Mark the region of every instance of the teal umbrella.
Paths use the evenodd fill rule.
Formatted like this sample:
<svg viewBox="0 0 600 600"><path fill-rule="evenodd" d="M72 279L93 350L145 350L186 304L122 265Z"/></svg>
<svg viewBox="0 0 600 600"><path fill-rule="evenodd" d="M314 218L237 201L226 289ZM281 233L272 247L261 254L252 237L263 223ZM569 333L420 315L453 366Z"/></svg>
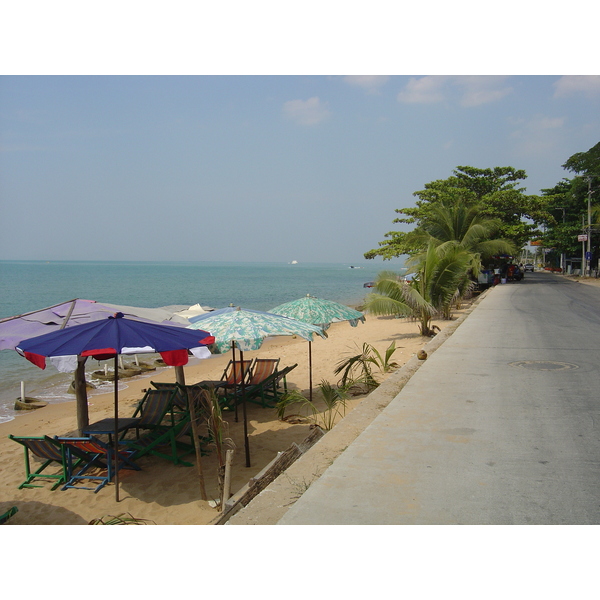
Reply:
<svg viewBox="0 0 600 600"><path fill-rule="evenodd" d="M359 322L365 322L364 314L342 304L327 300L317 298L307 295L308 296L278 306L272 309L271 312L277 314L285 316L326 329L332 324L330 323L348 321L352 327L356 327Z"/></svg>
<svg viewBox="0 0 600 600"><path fill-rule="evenodd" d="M271 310L272 313L283 315L307 323L319 326L324 330L329 328L330 323L348 321L352 327L356 327L359 322L365 322L365 317L362 313L342 304L327 300L317 298L307 295L306 297L283 304L276 307ZM310 399L312 402L312 355L311 344L309 341L309 389Z"/></svg>
<svg viewBox="0 0 600 600"><path fill-rule="evenodd" d="M240 360L243 365L243 351L258 350L266 337L286 335L290 336L297 335L311 342L315 333L325 339L327 335L320 327L280 315L236 307L230 307L190 318L191 324L187 328L208 331L215 339L215 344L221 353L238 348L240 352ZM250 466L245 397L244 391L242 388L242 401L244 421L244 431L246 451L246 466Z"/></svg>

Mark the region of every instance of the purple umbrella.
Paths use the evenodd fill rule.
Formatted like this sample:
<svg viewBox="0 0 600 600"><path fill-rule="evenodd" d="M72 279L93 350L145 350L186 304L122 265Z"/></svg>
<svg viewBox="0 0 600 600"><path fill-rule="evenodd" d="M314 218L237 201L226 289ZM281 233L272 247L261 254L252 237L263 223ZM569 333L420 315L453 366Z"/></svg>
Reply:
<svg viewBox="0 0 600 600"><path fill-rule="evenodd" d="M118 456L118 363L118 354L159 353L168 366L182 366L188 363L188 349L201 356L197 350L215 342L214 337L202 330L193 330L148 322L143 322L125 318L121 312L114 315L102 320L71 327L56 331L20 342L16 348L17 352L42 369L46 367L46 357L62 357L91 356L99 360L103 360L114 357L115 365L114 391L115 405L114 413L115 425L114 443L115 447L115 456ZM115 470L116 498L118 502L118 469Z"/></svg>

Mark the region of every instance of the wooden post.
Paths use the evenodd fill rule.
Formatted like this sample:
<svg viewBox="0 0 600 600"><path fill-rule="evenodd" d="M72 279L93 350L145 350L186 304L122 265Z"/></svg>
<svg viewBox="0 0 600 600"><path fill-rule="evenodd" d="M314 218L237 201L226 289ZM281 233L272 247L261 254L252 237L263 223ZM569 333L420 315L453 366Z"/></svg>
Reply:
<svg viewBox="0 0 600 600"><path fill-rule="evenodd" d="M74 374L74 389L76 397L77 427L79 436L83 436L82 430L89 425L89 418L87 392L87 388L85 376L85 364L88 357L77 356L77 367Z"/></svg>
<svg viewBox="0 0 600 600"><path fill-rule="evenodd" d="M191 425L192 425L193 440L196 457L197 467L200 485L201 498L205 501L208 500L205 485L201 457L201 452L199 438L199 433L197 425L197 420L195 406L198 395L204 393L203 390L195 390L191 391L187 388L183 387L182 390L187 396L188 408L190 412Z"/></svg>
<svg viewBox="0 0 600 600"><path fill-rule="evenodd" d="M179 385L184 386L185 386L185 376L183 366L176 366L177 367L174 367L175 371L176 381Z"/></svg>
<svg viewBox="0 0 600 600"><path fill-rule="evenodd" d="M234 452L231 448L226 451L225 466L225 470L223 492L223 496L221 502L221 511L225 510L225 504L229 498L231 493L231 470Z"/></svg>

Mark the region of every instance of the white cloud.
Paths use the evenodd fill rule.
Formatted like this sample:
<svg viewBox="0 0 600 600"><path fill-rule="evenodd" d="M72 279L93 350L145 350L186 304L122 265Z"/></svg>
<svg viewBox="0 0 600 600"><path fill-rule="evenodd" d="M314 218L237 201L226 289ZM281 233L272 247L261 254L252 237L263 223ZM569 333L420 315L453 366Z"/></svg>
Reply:
<svg viewBox="0 0 600 600"><path fill-rule="evenodd" d="M325 120L331 115L326 102L322 102L318 97L313 97L306 100L292 100L284 103L283 111L286 116L297 123L303 125L315 125Z"/></svg>
<svg viewBox="0 0 600 600"><path fill-rule="evenodd" d="M408 103L436 103L444 100L442 89L446 81L446 76L426 76L421 78L417 78L411 77L404 90L399 93L397 97L398 101Z"/></svg>
<svg viewBox="0 0 600 600"><path fill-rule="evenodd" d="M559 78L554 84L555 90L554 97L562 97L575 95L596 96L600 96L600 75L594 75L582 76L576 75L570 75Z"/></svg>
<svg viewBox="0 0 600 600"><path fill-rule="evenodd" d="M461 105L466 107L477 106L499 100L512 92L512 88L504 85L506 78L501 76L461 76L455 78L456 84L463 88L464 92L461 101Z"/></svg>
<svg viewBox="0 0 600 600"><path fill-rule="evenodd" d="M465 107L477 106L497 101L512 92L512 87L505 85L506 77L502 76L427 76L419 78L411 78L405 88L397 96L398 101L408 103L437 103L452 98L453 91L457 89L461 92L460 104Z"/></svg>
<svg viewBox="0 0 600 600"><path fill-rule="evenodd" d="M350 76L345 76L344 81L348 84L364 88L369 94L378 93L380 88L388 82L390 76L376 75L352 75Z"/></svg>

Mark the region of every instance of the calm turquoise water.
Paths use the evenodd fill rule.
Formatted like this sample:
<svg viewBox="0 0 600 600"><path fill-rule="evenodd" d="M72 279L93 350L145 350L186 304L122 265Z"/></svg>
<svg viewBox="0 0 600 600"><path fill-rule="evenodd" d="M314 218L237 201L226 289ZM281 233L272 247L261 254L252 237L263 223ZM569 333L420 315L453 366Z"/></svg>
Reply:
<svg viewBox="0 0 600 600"><path fill-rule="evenodd" d="M222 263L183 262L171 263L129 262L50 262L0 261L0 318L36 310L75 298L89 299L107 303L154 308L164 306L197 304L218 308L233 304L247 308L266 311L282 303L297 299L307 294L351 305L359 304L367 291L362 284L373 279L379 271L391 268L399 269L400 264L366 261L354 269L348 264ZM67 389L72 377L57 372L51 365L43 372L10 350L0 351L0 422L14 418L13 403L20 393L20 382L25 381L27 395L55 402L73 400ZM89 368L99 368L97 362Z"/></svg>

